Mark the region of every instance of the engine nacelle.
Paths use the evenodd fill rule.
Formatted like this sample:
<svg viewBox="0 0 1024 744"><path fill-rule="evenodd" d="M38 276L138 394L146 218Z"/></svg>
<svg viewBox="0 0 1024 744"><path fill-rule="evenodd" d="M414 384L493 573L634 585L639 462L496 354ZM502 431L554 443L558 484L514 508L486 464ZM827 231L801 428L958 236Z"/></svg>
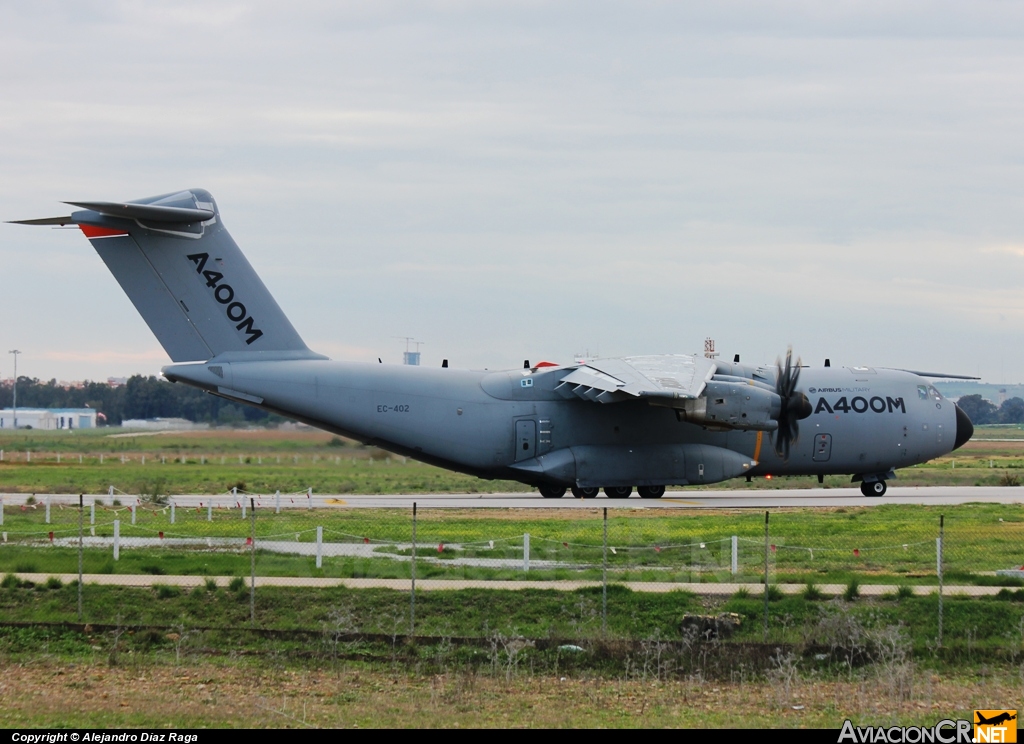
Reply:
<svg viewBox="0 0 1024 744"><path fill-rule="evenodd" d="M752 382L742 383L711 380L707 385L702 395L695 399L674 400L671 405L677 412L678 420L710 427L719 427L728 429L773 431L778 428L777 418L780 414L782 401L779 395Z"/></svg>

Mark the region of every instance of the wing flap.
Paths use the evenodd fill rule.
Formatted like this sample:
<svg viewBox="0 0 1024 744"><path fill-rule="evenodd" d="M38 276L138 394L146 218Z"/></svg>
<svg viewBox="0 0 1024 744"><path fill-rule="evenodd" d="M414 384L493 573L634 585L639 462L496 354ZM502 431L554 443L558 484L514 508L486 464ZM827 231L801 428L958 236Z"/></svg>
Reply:
<svg viewBox="0 0 1024 744"><path fill-rule="evenodd" d="M574 396L587 400L603 403L610 403L639 398L691 399L700 396L716 369L714 362L705 358L686 355L660 355L592 360L574 369L562 379L555 390L566 397Z"/></svg>

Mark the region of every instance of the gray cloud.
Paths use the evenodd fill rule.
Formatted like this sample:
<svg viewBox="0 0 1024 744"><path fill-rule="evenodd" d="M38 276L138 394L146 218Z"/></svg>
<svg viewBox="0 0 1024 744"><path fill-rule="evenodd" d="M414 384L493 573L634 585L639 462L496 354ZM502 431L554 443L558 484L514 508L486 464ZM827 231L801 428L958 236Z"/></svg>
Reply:
<svg viewBox="0 0 1024 744"><path fill-rule="evenodd" d="M1012 3L573 3L128 3L7 3L0 33L0 192L5 220L58 214L62 198L128 199L196 185L213 190L230 229L311 346L348 358L399 358L398 334L422 337L425 362L495 367L543 356L564 362L587 347L605 354L695 351L710 333L728 353L771 360L791 342L806 359L940 369L1019 379L1024 353L1021 161L1024 8ZM27 350L18 368L41 377L98 377L159 369L159 347L80 235L3 225L0 234L2 344Z"/></svg>

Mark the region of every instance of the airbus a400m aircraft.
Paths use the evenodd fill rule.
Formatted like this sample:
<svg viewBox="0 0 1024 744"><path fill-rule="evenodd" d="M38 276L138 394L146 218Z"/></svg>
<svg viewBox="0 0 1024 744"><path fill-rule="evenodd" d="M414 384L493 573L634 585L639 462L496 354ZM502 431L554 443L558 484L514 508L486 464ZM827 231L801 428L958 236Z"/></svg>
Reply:
<svg viewBox="0 0 1024 744"><path fill-rule="evenodd" d="M882 496L896 469L928 461L963 445L974 432L969 418L917 373L879 368L803 368L788 356L775 366L753 366L686 355L642 356L594 360L567 366L540 364L506 372L333 361L308 348L225 229L213 197L206 191L195 189L128 202L69 202L80 209L67 216L25 221L21 224L79 226L174 362L161 370L166 378L435 465L489 479L509 479L532 485L545 497L560 498L568 487L576 497L628 497L635 488L643 498L659 498L670 485L704 484L764 474L851 474L866 496Z"/></svg>

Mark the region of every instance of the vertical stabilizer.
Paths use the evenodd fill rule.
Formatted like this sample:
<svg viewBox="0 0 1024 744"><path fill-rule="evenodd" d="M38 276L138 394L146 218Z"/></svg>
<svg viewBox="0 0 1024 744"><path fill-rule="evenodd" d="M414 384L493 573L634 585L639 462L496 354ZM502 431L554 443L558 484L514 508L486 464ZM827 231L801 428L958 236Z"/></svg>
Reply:
<svg viewBox="0 0 1024 744"><path fill-rule="evenodd" d="M204 190L195 189L125 203L103 202L71 202L84 210L72 213L69 221L78 224L173 361L204 361L214 357L248 359L323 358L309 350L222 224L213 196Z"/></svg>

